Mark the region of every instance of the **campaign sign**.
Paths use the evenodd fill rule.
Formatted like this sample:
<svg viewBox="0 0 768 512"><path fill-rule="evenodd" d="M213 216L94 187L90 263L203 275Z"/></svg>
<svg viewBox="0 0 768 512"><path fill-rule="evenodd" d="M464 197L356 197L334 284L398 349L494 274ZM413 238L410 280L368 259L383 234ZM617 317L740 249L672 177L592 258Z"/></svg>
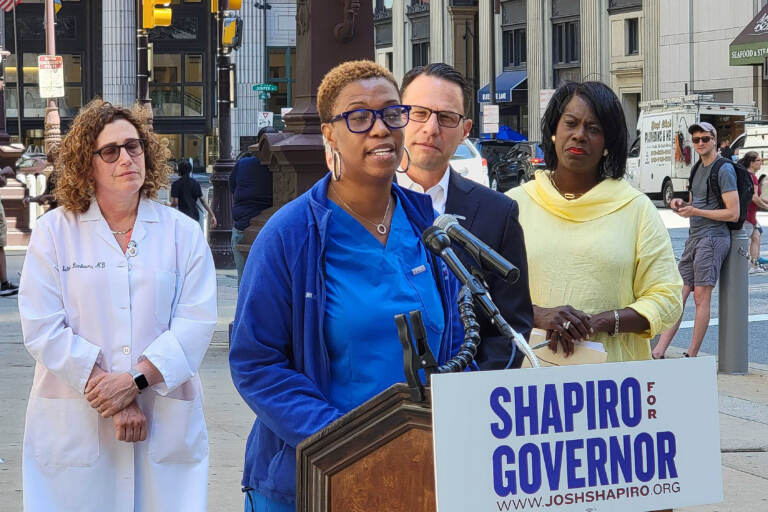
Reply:
<svg viewBox="0 0 768 512"><path fill-rule="evenodd" d="M439 512L560 511L644 511L719 502L723 500L715 358L706 357L681 359L435 375L431 376L437 501Z"/></svg>

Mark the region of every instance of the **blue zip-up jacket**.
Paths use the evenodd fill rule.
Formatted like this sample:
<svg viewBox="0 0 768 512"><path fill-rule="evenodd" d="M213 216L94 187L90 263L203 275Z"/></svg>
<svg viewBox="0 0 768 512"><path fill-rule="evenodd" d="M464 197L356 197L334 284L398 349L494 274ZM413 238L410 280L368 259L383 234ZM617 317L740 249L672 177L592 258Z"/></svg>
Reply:
<svg viewBox="0 0 768 512"><path fill-rule="evenodd" d="M329 358L324 338L325 294L324 258L328 223L331 212L327 200L328 175L306 192L277 211L260 232L252 246L242 278L231 339L230 365L233 381L239 392L257 416L246 445L243 484L270 498L288 503L295 502L296 474L296 447L304 439L340 417L342 413L327 401L331 378ZM428 253L442 298L446 326L436 358L440 365L457 353L463 340L463 332L456 304L459 283L440 259ZM403 189L393 183L392 189L412 224L420 233L432 224L435 216L430 197Z"/></svg>

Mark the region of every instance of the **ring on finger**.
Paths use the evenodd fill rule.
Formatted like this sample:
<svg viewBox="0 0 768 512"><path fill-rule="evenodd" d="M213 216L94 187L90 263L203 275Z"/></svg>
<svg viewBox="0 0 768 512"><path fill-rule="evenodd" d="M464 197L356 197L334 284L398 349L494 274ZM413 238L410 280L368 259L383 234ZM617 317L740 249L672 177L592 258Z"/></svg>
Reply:
<svg viewBox="0 0 768 512"><path fill-rule="evenodd" d="M562 324L563 329L567 331L570 327L571 326L571 322L569 319Z"/></svg>

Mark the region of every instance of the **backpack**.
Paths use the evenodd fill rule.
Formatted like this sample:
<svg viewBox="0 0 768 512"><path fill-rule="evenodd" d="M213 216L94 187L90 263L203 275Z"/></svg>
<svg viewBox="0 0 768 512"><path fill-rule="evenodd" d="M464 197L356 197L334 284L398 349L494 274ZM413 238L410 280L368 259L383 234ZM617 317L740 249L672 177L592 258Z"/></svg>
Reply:
<svg viewBox="0 0 768 512"><path fill-rule="evenodd" d="M735 171L739 201L739 219L735 222L727 222L728 230L741 230L747 214L747 209L752 200L754 193L754 186L749 171L743 166L737 163L722 157L718 156L711 169L709 177L707 181L707 196L711 188L717 199L720 209L726 208L723 201L718 179L720 167L726 163L732 163ZM701 165L701 159L699 159L691 170L688 189L691 191L694 176L696 172Z"/></svg>

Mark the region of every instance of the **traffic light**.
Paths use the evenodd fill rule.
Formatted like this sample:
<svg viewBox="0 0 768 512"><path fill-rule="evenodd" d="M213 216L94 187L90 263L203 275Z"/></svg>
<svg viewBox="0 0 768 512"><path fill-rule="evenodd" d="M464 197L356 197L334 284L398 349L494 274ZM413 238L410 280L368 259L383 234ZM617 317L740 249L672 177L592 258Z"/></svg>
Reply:
<svg viewBox="0 0 768 512"><path fill-rule="evenodd" d="M171 26L172 11L170 7L170 0L142 0L142 9L143 21L142 25L144 29L150 29L159 26ZM163 7L157 7L158 5Z"/></svg>
<svg viewBox="0 0 768 512"><path fill-rule="evenodd" d="M242 19L236 16L223 17L222 26L222 32L221 41L223 47L235 50L240 47L242 39Z"/></svg>
<svg viewBox="0 0 768 512"><path fill-rule="evenodd" d="M229 0L228 10L239 10L242 5L242 0ZM218 13L218 0L211 0L211 13Z"/></svg>

